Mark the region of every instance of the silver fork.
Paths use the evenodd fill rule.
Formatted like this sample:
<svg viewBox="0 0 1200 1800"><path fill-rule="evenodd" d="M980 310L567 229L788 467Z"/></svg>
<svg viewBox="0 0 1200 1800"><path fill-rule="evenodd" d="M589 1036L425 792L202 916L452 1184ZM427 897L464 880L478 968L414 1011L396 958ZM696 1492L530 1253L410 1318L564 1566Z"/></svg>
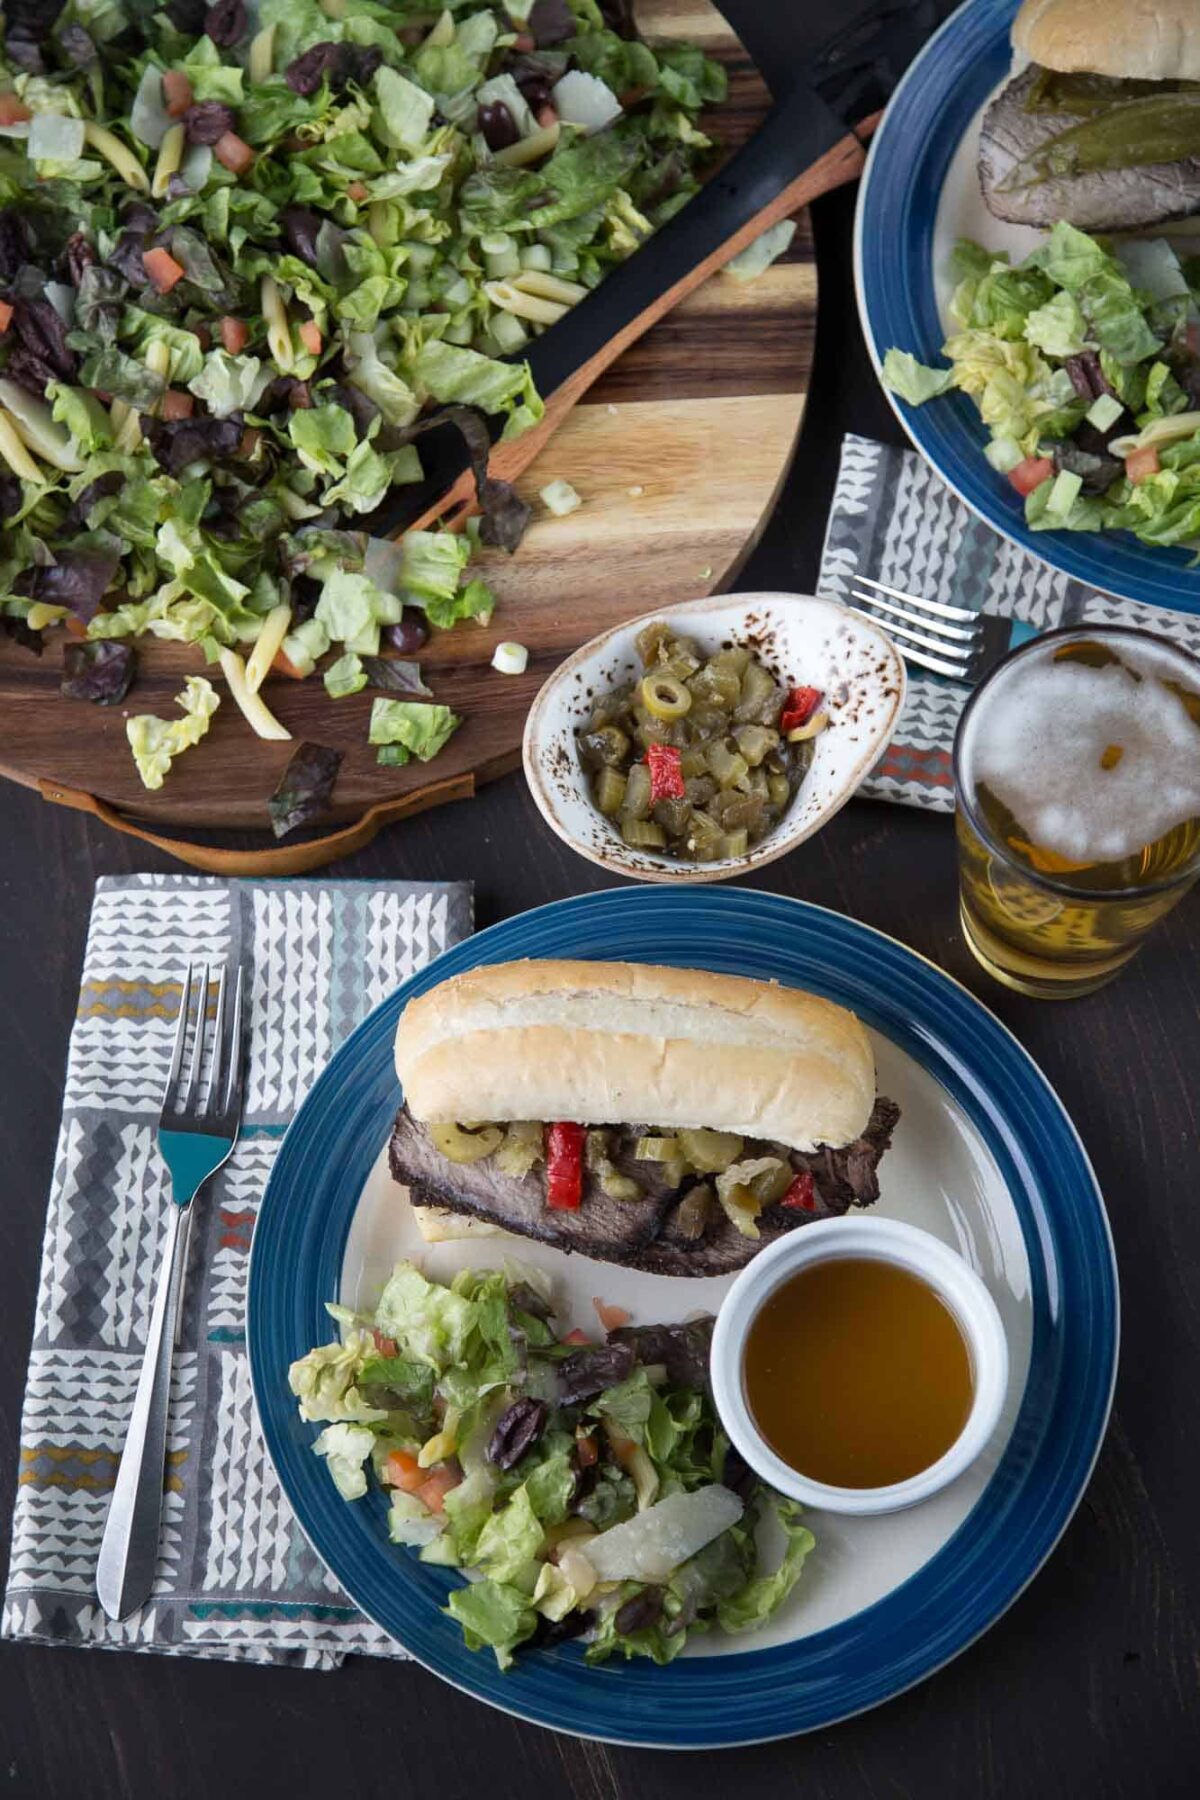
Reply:
<svg viewBox="0 0 1200 1800"><path fill-rule="evenodd" d="M228 1158L237 1139L242 1109L242 971L237 971L231 1020L226 1018L226 969L219 971L213 1032L208 1033L207 1004L214 973L207 965L197 985L192 1022L194 966L189 962L182 987L174 1045L159 1121L157 1146L171 1176L172 1192L166 1243L148 1330L143 1363L99 1553L95 1589L104 1612L113 1620L126 1618L150 1597L156 1567L161 1518L172 1360L180 1314L192 1214L191 1205L199 1189ZM186 1081L182 1071L189 1034L192 1046ZM202 1080L208 1046L208 1081Z"/></svg>
<svg viewBox="0 0 1200 1800"><path fill-rule="evenodd" d="M860 604L852 609L882 627L893 637L907 662L975 687L1011 649L1037 634L1036 628L1025 623L915 595L857 573L852 579L861 586L855 588L851 597Z"/></svg>

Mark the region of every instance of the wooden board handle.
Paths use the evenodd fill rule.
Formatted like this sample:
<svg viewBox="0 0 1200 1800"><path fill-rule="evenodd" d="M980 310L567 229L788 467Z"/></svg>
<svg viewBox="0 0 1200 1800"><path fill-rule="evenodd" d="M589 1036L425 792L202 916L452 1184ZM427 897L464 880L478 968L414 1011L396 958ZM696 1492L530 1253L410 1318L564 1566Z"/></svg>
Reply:
<svg viewBox="0 0 1200 1800"><path fill-rule="evenodd" d="M37 785L43 799L93 816L113 830L137 838L194 869L207 874L230 877L277 877L308 874L366 846L384 825L450 801L472 797L475 791L475 774L467 772L377 804L352 823L320 839L250 851L193 844L185 840L162 836L136 824L96 796L43 779Z"/></svg>

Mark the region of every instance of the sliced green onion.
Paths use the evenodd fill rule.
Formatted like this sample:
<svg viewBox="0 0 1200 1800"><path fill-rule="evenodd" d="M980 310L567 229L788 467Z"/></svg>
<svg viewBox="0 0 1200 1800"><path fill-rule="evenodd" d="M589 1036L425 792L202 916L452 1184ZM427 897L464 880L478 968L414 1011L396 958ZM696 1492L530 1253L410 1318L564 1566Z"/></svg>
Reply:
<svg viewBox="0 0 1200 1800"><path fill-rule="evenodd" d="M499 312L491 322L491 334L502 354L511 354L522 348L528 341L528 336L518 318L507 312Z"/></svg>
<svg viewBox="0 0 1200 1800"><path fill-rule="evenodd" d="M556 479L541 490L539 496L546 508L555 516L565 516L582 505L582 498L569 482L563 479Z"/></svg>
<svg viewBox="0 0 1200 1800"><path fill-rule="evenodd" d="M529 655L528 649L524 645L511 641L505 641L498 644L492 658L492 667L502 674L517 675L524 673L528 665Z"/></svg>
<svg viewBox="0 0 1200 1800"><path fill-rule="evenodd" d="M1120 417L1124 409L1123 404L1114 394L1102 393L1095 400L1085 416L1088 422L1101 432L1107 431Z"/></svg>

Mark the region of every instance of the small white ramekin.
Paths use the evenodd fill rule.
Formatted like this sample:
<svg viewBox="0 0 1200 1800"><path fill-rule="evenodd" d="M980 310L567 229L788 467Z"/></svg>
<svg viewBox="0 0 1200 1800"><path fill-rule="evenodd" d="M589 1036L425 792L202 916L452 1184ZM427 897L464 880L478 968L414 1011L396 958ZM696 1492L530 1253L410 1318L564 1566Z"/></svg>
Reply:
<svg viewBox="0 0 1200 1800"><path fill-rule="evenodd" d="M982 1280L959 1255L929 1233L905 1223L877 1217L848 1217L815 1222L795 1230L753 1258L734 1282L719 1311L712 1344L711 1373L716 1406L732 1442L749 1465L774 1489L813 1508L844 1514L866 1515L902 1510L930 1497L962 1474L985 1447L998 1423L1008 1385L1008 1346L999 1313ZM765 1440L755 1423L745 1395L744 1356L749 1327L767 1298L792 1276L819 1263L846 1258L872 1258L898 1265L926 1281L952 1312L967 1342L973 1378L973 1403L963 1430L952 1446L929 1468L903 1481L879 1488L840 1487L810 1479L784 1462Z"/></svg>

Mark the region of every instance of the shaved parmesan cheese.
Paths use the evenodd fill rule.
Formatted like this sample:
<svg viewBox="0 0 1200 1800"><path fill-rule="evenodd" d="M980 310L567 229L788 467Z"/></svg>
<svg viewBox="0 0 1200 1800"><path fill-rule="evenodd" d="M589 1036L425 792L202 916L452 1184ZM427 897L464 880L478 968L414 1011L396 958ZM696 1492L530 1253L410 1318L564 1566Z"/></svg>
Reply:
<svg viewBox="0 0 1200 1800"><path fill-rule="evenodd" d="M744 1503L731 1491L718 1483L689 1493L674 1493L641 1512L633 1519L617 1525L587 1542L586 1556L599 1581L635 1580L659 1582L741 1518Z"/></svg>

